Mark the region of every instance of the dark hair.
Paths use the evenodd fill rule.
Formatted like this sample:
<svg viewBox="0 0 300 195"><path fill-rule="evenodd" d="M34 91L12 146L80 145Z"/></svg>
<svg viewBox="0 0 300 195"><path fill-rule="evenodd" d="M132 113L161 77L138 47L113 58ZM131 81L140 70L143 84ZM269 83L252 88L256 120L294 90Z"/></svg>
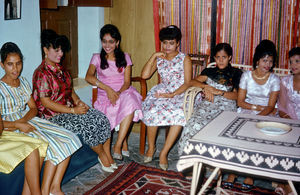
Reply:
<svg viewBox="0 0 300 195"><path fill-rule="evenodd" d="M213 56L217 56L215 55L220 51L224 50L227 54L228 56L232 56L233 51L231 46L229 45L231 44L225 43L220 43L216 45L214 49Z"/></svg>
<svg viewBox="0 0 300 195"><path fill-rule="evenodd" d="M123 67L124 69L127 65L126 58L125 60L125 55L120 46L121 40L121 35L117 27L111 24L107 24L103 26L100 31L100 38L102 42L103 38L106 34L110 34L111 37L117 41L119 41L119 46L116 47L114 51L114 53L116 61L116 65L121 73ZM100 55L101 61L101 66L100 64L101 69L105 69L109 67L106 57L107 54L103 48L102 47Z"/></svg>
<svg viewBox="0 0 300 195"><path fill-rule="evenodd" d="M21 51L17 45L15 43L11 42L6 42L1 48L0 52L1 54L1 62L4 63L7 58L8 55L12 53L18 54L23 64L23 55Z"/></svg>
<svg viewBox="0 0 300 195"><path fill-rule="evenodd" d="M41 36L41 45L42 55L44 59L45 54L43 49L44 47L48 49L51 47L54 49L59 48L59 46L64 53L70 51L71 47L69 39L64 35L58 35L54 30L48 29L46 29L42 31Z"/></svg>
<svg viewBox="0 0 300 195"><path fill-rule="evenodd" d="M176 39L176 40L178 43L181 39L182 35L180 30L177 26L173 25L171 25L161 29L159 33L159 37L160 41L169 40L171 40Z"/></svg>
<svg viewBox="0 0 300 195"><path fill-rule="evenodd" d="M268 55L273 57L273 64L271 68L270 67L270 72L272 72L274 67L275 67L276 62L277 58L277 53L275 45L272 41L268 40L262 40L259 44L255 49L255 51L253 59L253 68L255 71L257 64L257 62L262 58L263 58Z"/></svg>
<svg viewBox="0 0 300 195"><path fill-rule="evenodd" d="M295 55L300 55L300 47L296 47L292 48L289 52L289 58L293 57Z"/></svg>

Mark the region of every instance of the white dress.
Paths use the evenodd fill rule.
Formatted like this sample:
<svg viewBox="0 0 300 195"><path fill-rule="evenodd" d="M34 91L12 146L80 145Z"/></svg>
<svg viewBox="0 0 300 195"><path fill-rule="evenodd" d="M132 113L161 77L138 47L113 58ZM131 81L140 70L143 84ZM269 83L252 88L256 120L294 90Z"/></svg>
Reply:
<svg viewBox="0 0 300 195"><path fill-rule="evenodd" d="M268 79L265 84L261 85L256 83L252 76L252 71L247 71L243 73L243 74L240 81L239 88L247 90L246 99L245 97L245 102L252 104L264 106L268 106L269 99L271 92L278 91L280 90L280 80L278 76L272 73L270 75ZM245 109L239 107L237 111L239 113L254 114L258 114L260 111Z"/></svg>

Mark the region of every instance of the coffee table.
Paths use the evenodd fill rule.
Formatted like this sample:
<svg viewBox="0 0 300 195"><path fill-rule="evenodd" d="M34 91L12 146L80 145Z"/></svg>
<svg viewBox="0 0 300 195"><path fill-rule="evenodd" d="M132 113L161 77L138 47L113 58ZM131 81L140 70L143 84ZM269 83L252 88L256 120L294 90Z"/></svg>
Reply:
<svg viewBox="0 0 300 195"><path fill-rule="evenodd" d="M201 189L199 194L202 194L212 180L221 169L229 170L283 180L287 180L294 193L297 194L292 181L300 181L300 120L283 119L274 117L251 115L224 111L209 123L192 138L189 141L184 151L177 164L178 171L181 171L189 167L193 166L193 175L191 189L191 194L195 194L199 177L203 163L215 167L213 172ZM257 123L262 121L283 123L292 127L290 132L280 135L271 135L263 133L260 129L256 127Z"/></svg>

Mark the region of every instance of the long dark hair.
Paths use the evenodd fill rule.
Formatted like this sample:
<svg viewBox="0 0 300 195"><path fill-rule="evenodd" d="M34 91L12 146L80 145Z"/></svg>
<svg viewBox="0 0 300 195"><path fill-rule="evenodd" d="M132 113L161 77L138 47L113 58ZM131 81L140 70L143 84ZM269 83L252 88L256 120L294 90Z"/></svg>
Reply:
<svg viewBox="0 0 300 195"><path fill-rule="evenodd" d="M127 61L126 63L125 55L120 46L121 40L121 35L117 27L111 24L107 24L103 26L100 31L100 38L102 42L104 36L107 34L108 34L118 42L119 40L119 46L115 48L114 53L116 61L116 65L120 71L127 66ZM101 66L100 64L101 69L105 69L109 67L106 57L107 54L103 48L102 47L100 55L101 61Z"/></svg>
<svg viewBox="0 0 300 195"><path fill-rule="evenodd" d="M253 59L253 69L255 70L257 66L257 62L262 58L263 58L268 55L273 57L273 64L269 71L272 72L277 60L277 53L275 45L272 41L268 40L262 40L259 44L255 49L255 51Z"/></svg>

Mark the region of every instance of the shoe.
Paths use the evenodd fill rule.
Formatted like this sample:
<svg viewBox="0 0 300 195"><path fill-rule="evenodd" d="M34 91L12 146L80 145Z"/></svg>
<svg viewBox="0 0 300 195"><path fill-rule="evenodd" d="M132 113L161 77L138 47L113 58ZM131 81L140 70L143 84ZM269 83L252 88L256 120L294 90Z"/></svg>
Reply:
<svg viewBox="0 0 300 195"><path fill-rule="evenodd" d="M100 164L103 171L113 173L114 171L115 170L110 167L105 167L102 163L99 157L98 156L98 160Z"/></svg>
<svg viewBox="0 0 300 195"><path fill-rule="evenodd" d="M223 187L225 189L232 189L234 186L233 182L225 182L227 181L223 182L222 188Z"/></svg>
<svg viewBox="0 0 300 195"><path fill-rule="evenodd" d="M118 167L116 163L112 163L114 164L111 164L110 168L114 169L118 169Z"/></svg>
<svg viewBox="0 0 300 195"><path fill-rule="evenodd" d="M241 187L241 191L246 192L248 192L252 190L253 186L254 185L251 185L243 183Z"/></svg>
<svg viewBox="0 0 300 195"><path fill-rule="evenodd" d="M131 156L130 155L129 151L126 151L122 150L122 155L127 157Z"/></svg>
<svg viewBox="0 0 300 195"><path fill-rule="evenodd" d="M162 170L167 171L168 167L168 164L159 164L159 166Z"/></svg>
<svg viewBox="0 0 300 195"><path fill-rule="evenodd" d="M113 153L113 158L117 160L122 160L123 158L123 156L122 155L117 153Z"/></svg>
<svg viewBox="0 0 300 195"><path fill-rule="evenodd" d="M156 149L155 147L154 152L151 157L147 156L144 156L144 163L148 163L152 162L154 154L155 154L156 150Z"/></svg>

